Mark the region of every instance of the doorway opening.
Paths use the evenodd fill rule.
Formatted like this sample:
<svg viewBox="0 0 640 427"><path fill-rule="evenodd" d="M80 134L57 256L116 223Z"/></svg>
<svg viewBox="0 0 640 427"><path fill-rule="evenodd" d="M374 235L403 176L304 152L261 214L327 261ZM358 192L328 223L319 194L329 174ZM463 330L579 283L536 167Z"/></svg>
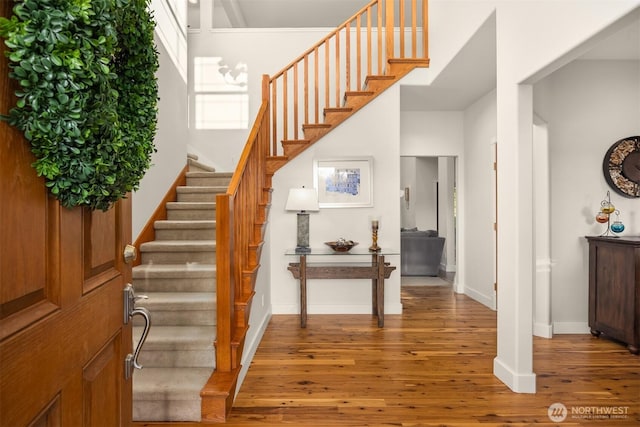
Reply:
<svg viewBox="0 0 640 427"><path fill-rule="evenodd" d="M456 252L457 247L456 158L452 156L401 156L401 189L400 193L401 227L401 285L452 285L455 280L457 259Z"/></svg>

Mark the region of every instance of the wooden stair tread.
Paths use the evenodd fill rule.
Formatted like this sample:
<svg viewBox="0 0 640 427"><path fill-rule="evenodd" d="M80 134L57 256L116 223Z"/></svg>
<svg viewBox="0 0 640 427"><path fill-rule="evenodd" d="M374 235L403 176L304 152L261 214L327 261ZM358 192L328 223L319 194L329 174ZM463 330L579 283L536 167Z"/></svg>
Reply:
<svg viewBox="0 0 640 427"><path fill-rule="evenodd" d="M303 129L307 129L316 128L320 129L327 128L331 128L332 126L331 124L323 123L308 123L302 125Z"/></svg>
<svg viewBox="0 0 640 427"><path fill-rule="evenodd" d="M356 90L352 91L346 91L345 93L345 97L348 96L370 96L374 95L374 92L373 91L365 90Z"/></svg>
<svg viewBox="0 0 640 427"><path fill-rule="evenodd" d="M295 145L299 144L302 145L311 143L311 140L309 139L298 139L294 140L283 140L282 143L284 145Z"/></svg>
<svg viewBox="0 0 640 427"><path fill-rule="evenodd" d="M390 75L384 74L386 75L370 75L366 77L366 80L390 80L388 81L396 80L397 77L394 75Z"/></svg>
<svg viewBox="0 0 640 427"><path fill-rule="evenodd" d="M428 58L391 58L387 60L391 64L409 64L413 65L417 67L428 67L430 63L430 59Z"/></svg>
<svg viewBox="0 0 640 427"><path fill-rule="evenodd" d="M343 112L347 113L353 111L353 108L349 107L327 107L329 108L325 108L324 111L325 113L330 112Z"/></svg>

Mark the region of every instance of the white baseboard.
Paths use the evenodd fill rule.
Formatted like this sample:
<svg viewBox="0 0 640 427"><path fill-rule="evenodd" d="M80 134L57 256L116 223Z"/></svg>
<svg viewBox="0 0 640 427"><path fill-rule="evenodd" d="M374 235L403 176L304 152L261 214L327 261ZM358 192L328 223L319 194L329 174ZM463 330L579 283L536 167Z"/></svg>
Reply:
<svg viewBox="0 0 640 427"><path fill-rule="evenodd" d="M239 373L235 393L237 394L241 386L250 366L254 356L265 332L272 315L271 312L266 312L265 315L257 326L257 330L250 342L245 342L241 364L241 369Z"/></svg>
<svg viewBox="0 0 640 427"><path fill-rule="evenodd" d="M494 301L492 297L484 294L472 288L464 287L463 291L465 295L466 295L493 310L495 310Z"/></svg>
<svg viewBox="0 0 640 427"><path fill-rule="evenodd" d="M278 315L285 314L283 315L295 314L299 314L300 310L299 305L296 305L293 304L289 305L272 305L272 314L274 315Z"/></svg>
<svg viewBox="0 0 640 427"><path fill-rule="evenodd" d="M452 265L441 263L439 265L439 270L448 273L457 271L457 267L454 263L454 265Z"/></svg>
<svg viewBox="0 0 640 427"><path fill-rule="evenodd" d="M498 379L504 383L513 391L519 393L536 393L536 377L535 373L517 373L513 371L507 366L497 357L494 360L494 374Z"/></svg>
<svg viewBox="0 0 640 427"><path fill-rule="evenodd" d="M590 334L590 329L587 322L553 322L553 333L558 334Z"/></svg>
<svg viewBox="0 0 640 427"><path fill-rule="evenodd" d="M533 335L538 337L547 338L553 338L553 325L549 324L538 323L534 322L533 327Z"/></svg>

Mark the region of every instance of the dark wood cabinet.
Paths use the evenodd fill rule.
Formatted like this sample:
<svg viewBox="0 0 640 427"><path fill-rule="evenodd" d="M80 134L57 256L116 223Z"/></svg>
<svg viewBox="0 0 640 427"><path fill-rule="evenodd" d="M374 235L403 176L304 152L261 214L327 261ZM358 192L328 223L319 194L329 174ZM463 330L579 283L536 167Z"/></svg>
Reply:
<svg viewBox="0 0 640 427"><path fill-rule="evenodd" d="M640 346L640 237L587 237L589 244L589 326L594 337L603 334L626 344L630 352L638 354Z"/></svg>

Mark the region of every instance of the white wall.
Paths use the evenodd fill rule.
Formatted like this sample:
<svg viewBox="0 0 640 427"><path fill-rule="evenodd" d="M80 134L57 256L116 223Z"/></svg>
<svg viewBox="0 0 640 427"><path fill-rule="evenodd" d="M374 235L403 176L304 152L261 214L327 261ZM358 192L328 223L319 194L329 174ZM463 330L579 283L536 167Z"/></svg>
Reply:
<svg viewBox="0 0 640 427"><path fill-rule="evenodd" d="M462 155L463 151L464 132L463 113L459 111L403 111L401 115L401 156L452 156L456 157Z"/></svg>
<svg viewBox="0 0 640 427"><path fill-rule="evenodd" d="M489 307L495 308L494 286L495 278L495 252L493 224L495 220L495 206L494 171L493 167L496 136L496 94L494 90L476 102L464 112L464 141L465 173L464 182L465 198L464 211L461 215L461 221L464 225L465 237L463 249L465 262L462 268L466 272L463 292Z"/></svg>
<svg viewBox="0 0 640 427"><path fill-rule="evenodd" d="M237 384L237 390L239 390L250 366L263 334L267 327L272 314L271 289L270 283L271 267L271 252L268 250L264 250L260 260L260 266L256 280L249 321L249 328L247 332L245 345L242 355L241 365L242 365ZM270 246L271 238L270 228L267 228L264 245L265 249Z"/></svg>
<svg viewBox="0 0 640 427"><path fill-rule="evenodd" d="M151 0L151 8L156 24L156 36L163 46L166 55L170 57L181 76L186 82L188 65L187 60L187 0Z"/></svg>
<svg viewBox="0 0 640 427"><path fill-rule="evenodd" d="M416 173L415 196L414 200L416 213L416 226L421 230L438 230L437 206L438 162L438 157L421 157L416 159Z"/></svg>
<svg viewBox="0 0 640 427"><path fill-rule="evenodd" d="M187 85L180 73L176 68L162 42L156 39L156 44L158 48L160 66L157 73L159 94L158 111L158 122L156 136L154 141L157 151L152 156L152 165L141 181L139 190L133 194L132 235L135 240L171 186L186 163L188 133L187 118L188 114L187 105Z"/></svg>
<svg viewBox="0 0 640 427"><path fill-rule="evenodd" d="M401 227L409 229L416 227L415 203L411 200L415 189L416 163L417 157L410 157L404 156L400 158L400 170L401 176L400 180L401 184L399 189L404 192L405 188L409 190L409 202L406 201L404 195L399 198L401 217Z"/></svg>
<svg viewBox="0 0 640 427"><path fill-rule="evenodd" d="M282 69L294 59L327 34L327 29L235 29L231 30L215 30L189 33L189 64L193 64L194 57L203 56L221 56L231 67L240 62L246 63L248 68L249 120L249 127L252 126L261 103L263 74L273 75ZM233 171L248 137L250 129L228 130L198 130L193 127L193 114L189 136L190 150L197 153L220 171ZM193 81L193 69L191 65L189 78ZM191 84L189 96L194 98Z"/></svg>
<svg viewBox="0 0 640 427"><path fill-rule="evenodd" d="M437 230L437 196L436 185L438 181L438 157L401 157L401 180L400 191L409 188L409 201L407 202L404 197L400 197L399 201L401 213L401 225L405 228L412 228L416 227L420 230Z"/></svg>
<svg viewBox="0 0 640 427"><path fill-rule="evenodd" d="M549 129L549 150L551 181L551 205L552 311L553 329L555 333L588 333L588 246L584 236L601 234L607 228L594 221L602 200L610 190L612 202L621 213L620 217L626 227L622 235L638 235L640 231L640 207L637 200L623 197L614 192L605 181L602 169L603 158L609 147L619 139L640 134L640 65L638 61L575 61L557 71L536 85L534 93L536 112L547 121Z"/></svg>
<svg viewBox="0 0 640 427"><path fill-rule="evenodd" d="M457 222L456 202L458 185L456 179L456 158L450 157L438 157L439 205L439 220L438 229L439 235L445 237L445 244L440 269L446 272L453 272L457 271Z"/></svg>
<svg viewBox="0 0 640 427"><path fill-rule="evenodd" d="M398 268L385 283L385 314L401 314L399 258L400 240L400 212L398 203L400 183L400 141L399 86L389 89L317 143L276 172L273 181L273 195L270 216L271 235L279 238L272 238L269 249L271 253L271 295L274 314L299 314L299 284L287 269L288 263L297 261L297 257L284 255L286 250L296 246L296 214L283 210L290 187L313 187L313 160L369 156L373 157L374 206L370 208L326 208L310 215L310 244L312 248L324 246L324 242L342 237L356 241L365 247L371 244L370 217L380 216L378 243L384 250L393 250L396 254L385 258ZM308 313L371 313L371 284L369 280L310 280L308 284ZM313 323L310 319L308 328L313 328Z"/></svg>

